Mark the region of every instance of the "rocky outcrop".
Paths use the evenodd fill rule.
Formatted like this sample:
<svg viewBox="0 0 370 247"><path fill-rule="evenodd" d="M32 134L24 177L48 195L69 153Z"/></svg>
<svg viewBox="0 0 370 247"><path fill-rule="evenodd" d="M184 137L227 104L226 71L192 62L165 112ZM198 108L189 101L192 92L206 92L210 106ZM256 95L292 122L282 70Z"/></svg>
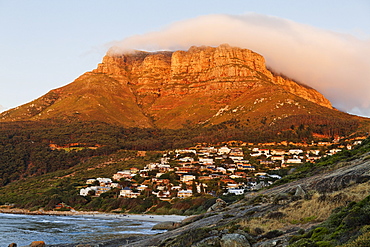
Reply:
<svg viewBox="0 0 370 247"><path fill-rule="evenodd" d="M162 222L158 223L152 227L152 230L172 230L178 228L181 224L178 222L166 221L168 222Z"/></svg>
<svg viewBox="0 0 370 247"><path fill-rule="evenodd" d="M217 211L221 210L226 207L227 203L223 200L219 198L218 198L215 203L216 204L214 204L206 211L208 212Z"/></svg>

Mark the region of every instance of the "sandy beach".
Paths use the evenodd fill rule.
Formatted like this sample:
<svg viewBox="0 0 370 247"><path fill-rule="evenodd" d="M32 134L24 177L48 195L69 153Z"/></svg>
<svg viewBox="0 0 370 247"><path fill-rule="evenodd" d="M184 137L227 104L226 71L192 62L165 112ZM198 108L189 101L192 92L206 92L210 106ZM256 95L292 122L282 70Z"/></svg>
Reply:
<svg viewBox="0 0 370 247"><path fill-rule="evenodd" d="M118 218L142 221L164 222L167 221L179 222L187 218L187 216L173 215L160 215L138 214L131 214L107 213L96 211L43 211L45 210L30 211L25 209L13 208L0 208L0 213L13 214L41 215L72 216L76 216L99 217L103 217Z"/></svg>

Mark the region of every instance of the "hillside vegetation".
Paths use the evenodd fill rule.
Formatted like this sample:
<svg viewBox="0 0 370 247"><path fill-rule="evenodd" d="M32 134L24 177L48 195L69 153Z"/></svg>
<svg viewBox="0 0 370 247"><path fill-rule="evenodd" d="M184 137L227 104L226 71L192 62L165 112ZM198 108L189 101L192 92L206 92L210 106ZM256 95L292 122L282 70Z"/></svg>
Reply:
<svg viewBox="0 0 370 247"><path fill-rule="evenodd" d="M181 129L176 130L168 129L156 129L126 128L101 122L91 122L39 121L0 123L0 182L0 187L23 178L30 177L70 168L92 157L112 154L118 150L166 150L187 147L200 143L218 143L232 140L257 143L259 142L280 141L286 140L291 141L304 141L309 142L315 139L314 135L317 134L331 138L335 136L348 136L356 130L359 123L353 120L333 120L328 117L313 116L309 118L296 116L277 122L272 126L267 126L260 128L255 128L238 120L232 120L208 127L185 126Z"/></svg>

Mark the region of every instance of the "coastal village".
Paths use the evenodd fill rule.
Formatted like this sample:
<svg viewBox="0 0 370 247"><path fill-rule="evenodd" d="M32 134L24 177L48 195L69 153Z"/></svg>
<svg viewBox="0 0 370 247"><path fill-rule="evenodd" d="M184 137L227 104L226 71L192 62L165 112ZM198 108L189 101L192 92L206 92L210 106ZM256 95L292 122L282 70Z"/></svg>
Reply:
<svg viewBox="0 0 370 247"><path fill-rule="evenodd" d="M275 181L281 179L282 170L286 170L306 162L314 163L321 158L333 155L343 150L350 150L355 146L360 144L365 137L358 137L353 139L342 140L338 138L332 141L305 143L282 142L278 143L261 143L257 144L232 141L221 144L217 147L200 144L191 148L173 150L165 153L157 163L149 163L142 169L132 167L128 170L118 171L110 178L91 178L86 181L86 187L80 189L80 195L97 197L114 189L117 193L117 197L129 198L146 197L154 195L161 200L170 201L175 198L186 198L205 193L216 196L223 195L241 195L249 191L258 190L271 184Z"/></svg>

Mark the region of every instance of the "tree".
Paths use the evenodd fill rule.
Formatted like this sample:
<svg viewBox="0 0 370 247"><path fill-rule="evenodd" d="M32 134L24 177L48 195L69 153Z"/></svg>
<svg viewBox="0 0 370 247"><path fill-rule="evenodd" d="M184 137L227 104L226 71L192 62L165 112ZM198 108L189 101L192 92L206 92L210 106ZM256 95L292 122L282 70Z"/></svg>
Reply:
<svg viewBox="0 0 370 247"><path fill-rule="evenodd" d="M196 184L194 180L192 180L192 191L193 195L199 194L198 193Z"/></svg>

